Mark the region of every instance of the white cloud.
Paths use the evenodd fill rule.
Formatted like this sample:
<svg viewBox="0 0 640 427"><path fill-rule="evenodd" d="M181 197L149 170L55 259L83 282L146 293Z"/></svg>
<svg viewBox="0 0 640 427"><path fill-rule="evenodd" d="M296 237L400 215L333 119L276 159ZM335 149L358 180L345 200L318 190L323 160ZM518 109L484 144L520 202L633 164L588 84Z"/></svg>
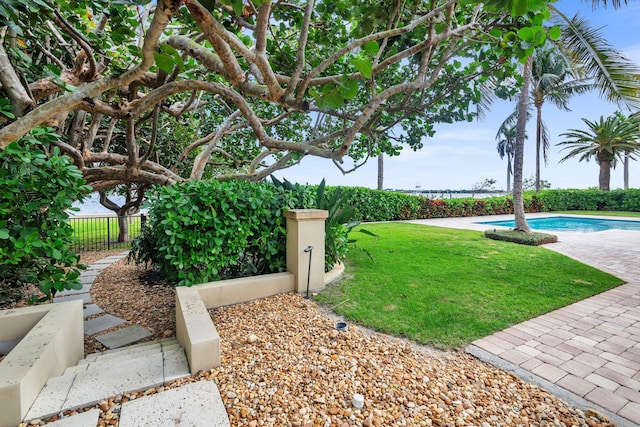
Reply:
<svg viewBox="0 0 640 427"><path fill-rule="evenodd" d="M441 131L436 133L431 140L438 141L472 142L476 142L484 140L493 140L495 134L494 130L479 126L478 124L467 124L473 128L470 128Z"/></svg>

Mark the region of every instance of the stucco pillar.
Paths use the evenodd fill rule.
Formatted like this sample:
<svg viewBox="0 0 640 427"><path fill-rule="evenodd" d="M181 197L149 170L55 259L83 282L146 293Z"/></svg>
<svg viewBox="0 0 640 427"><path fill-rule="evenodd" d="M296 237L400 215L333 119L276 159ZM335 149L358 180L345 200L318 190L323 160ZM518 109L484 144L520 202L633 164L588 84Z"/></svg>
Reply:
<svg viewBox="0 0 640 427"><path fill-rule="evenodd" d="M312 209L294 209L285 212L287 231L286 242L287 248L286 259L288 272L295 274L295 290L300 293L307 291L307 280L309 276L309 291L321 291L324 286L325 220L328 216L328 211ZM311 253L311 266L309 275L309 257ZM311 252L305 252L309 247L313 248Z"/></svg>

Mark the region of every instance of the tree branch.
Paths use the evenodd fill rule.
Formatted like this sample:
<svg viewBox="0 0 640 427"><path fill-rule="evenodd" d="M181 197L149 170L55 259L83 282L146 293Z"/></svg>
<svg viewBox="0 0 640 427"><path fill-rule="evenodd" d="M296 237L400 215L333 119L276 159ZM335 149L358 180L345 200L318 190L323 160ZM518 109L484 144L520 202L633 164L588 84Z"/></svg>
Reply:
<svg viewBox="0 0 640 427"><path fill-rule="evenodd" d="M157 42L164 29L173 15L178 12L181 0L159 0L152 22L145 36L142 50L143 60L138 66L118 76L111 76L89 83L84 84L75 91L64 95L42 105L28 113L20 120L14 122L0 129L0 149L4 149L12 142L18 139L35 127L43 125L60 126L56 116L77 109L87 98L91 99L110 89L117 87L126 87L133 81L141 78L154 63L154 54L157 49Z"/></svg>
<svg viewBox="0 0 640 427"><path fill-rule="evenodd" d="M35 102L31 98L26 90L21 83L20 79L13 66L4 48L4 41L7 28L5 26L0 34L0 82L5 92L9 98L13 107L13 114L21 118L25 113L36 106Z"/></svg>

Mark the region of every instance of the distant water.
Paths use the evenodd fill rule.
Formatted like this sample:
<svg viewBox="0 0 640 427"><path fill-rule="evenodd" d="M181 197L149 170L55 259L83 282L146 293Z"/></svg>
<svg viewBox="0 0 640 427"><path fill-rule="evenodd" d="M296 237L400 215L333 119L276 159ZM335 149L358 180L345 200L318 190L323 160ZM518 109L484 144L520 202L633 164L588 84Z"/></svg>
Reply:
<svg viewBox="0 0 640 427"><path fill-rule="evenodd" d="M504 192L481 192L477 193L449 191L444 190L442 191L415 191L407 192L406 194L418 195L432 199L436 200L440 200L458 198L471 198L478 199L503 196L509 194Z"/></svg>
<svg viewBox="0 0 640 427"><path fill-rule="evenodd" d="M78 208L81 210L77 212L72 212L72 215L94 215L113 214L114 212L102 206L99 201L99 193L91 193L89 197L88 197L81 203L77 201L73 203L73 206ZM121 206L125 201L125 198L122 196L110 196L109 198L119 205Z"/></svg>

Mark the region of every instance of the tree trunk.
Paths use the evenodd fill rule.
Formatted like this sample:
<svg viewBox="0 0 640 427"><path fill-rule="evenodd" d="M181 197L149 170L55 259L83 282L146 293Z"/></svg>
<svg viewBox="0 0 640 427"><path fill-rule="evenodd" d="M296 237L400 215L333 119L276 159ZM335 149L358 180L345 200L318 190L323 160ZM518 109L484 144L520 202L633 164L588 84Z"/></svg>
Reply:
<svg viewBox="0 0 640 427"><path fill-rule="evenodd" d="M523 75L523 83L518 101L518 115L516 129L516 136L514 162L514 182L513 195L515 223L515 229L525 232L530 232L530 229L526 221L525 214L523 196L523 172L524 146L526 131L528 96L531 78L532 60L530 56L524 66Z"/></svg>
<svg viewBox="0 0 640 427"><path fill-rule="evenodd" d="M506 189L507 193L511 192L511 176L513 172L512 169L512 161L513 163L512 157L510 153L507 153L507 184Z"/></svg>
<svg viewBox="0 0 640 427"><path fill-rule="evenodd" d="M600 190L606 191L610 191L610 182L611 160L600 160L599 185Z"/></svg>
<svg viewBox="0 0 640 427"><path fill-rule="evenodd" d="M126 213L118 214L118 224L119 230L117 240L118 244L119 243L129 242L129 220L128 222L129 217Z"/></svg>
<svg viewBox="0 0 640 427"><path fill-rule="evenodd" d="M378 162L377 179L377 189L379 190L383 190L384 168L384 162L383 158L384 154L380 153L377 157Z"/></svg>
<svg viewBox="0 0 640 427"><path fill-rule="evenodd" d="M536 192L540 192L541 186L541 165L540 167L541 159L541 146L542 120L541 116L542 116L541 106L536 106L537 113L536 122L536 171L535 186Z"/></svg>
<svg viewBox="0 0 640 427"><path fill-rule="evenodd" d="M629 168L630 154L627 150L625 153L624 162L624 188L625 190L629 189Z"/></svg>

